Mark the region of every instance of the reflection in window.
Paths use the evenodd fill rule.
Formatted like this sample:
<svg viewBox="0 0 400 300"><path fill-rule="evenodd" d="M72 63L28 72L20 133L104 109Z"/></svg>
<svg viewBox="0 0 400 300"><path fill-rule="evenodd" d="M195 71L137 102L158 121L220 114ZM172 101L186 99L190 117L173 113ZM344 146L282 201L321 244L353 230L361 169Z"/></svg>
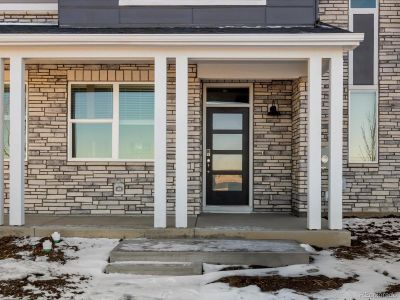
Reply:
<svg viewBox="0 0 400 300"><path fill-rule="evenodd" d="M119 128L120 132L119 141L119 158L134 159L152 159L154 154L154 90L152 86L121 85L120 88L119 104L120 114Z"/></svg>
<svg viewBox="0 0 400 300"><path fill-rule="evenodd" d="M74 86L72 90L72 99L71 108L72 106L71 117L73 119L108 119L112 118L113 113L113 109L112 86L90 85L84 86Z"/></svg>
<svg viewBox="0 0 400 300"><path fill-rule="evenodd" d="M112 155L112 124L73 124L72 130L73 146L73 151L72 155L76 158L110 158Z"/></svg>
<svg viewBox="0 0 400 300"><path fill-rule="evenodd" d="M351 0L351 8L376 8L376 0Z"/></svg>
<svg viewBox="0 0 400 300"><path fill-rule="evenodd" d="M242 114L218 113L214 113L213 116L213 130L242 130L243 126L243 116Z"/></svg>
<svg viewBox="0 0 400 300"><path fill-rule="evenodd" d="M242 191L242 176L240 175L213 175L213 191Z"/></svg>
<svg viewBox="0 0 400 300"><path fill-rule="evenodd" d="M242 169L242 155L240 154L214 154L213 157L212 167L213 171L241 171Z"/></svg>
<svg viewBox="0 0 400 300"><path fill-rule="evenodd" d="M376 94L375 92L352 92L350 96L349 131L349 162L359 163L366 162L377 162L377 157L378 140L377 119Z"/></svg>
<svg viewBox="0 0 400 300"><path fill-rule="evenodd" d="M243 146L242 145L242 134L213 134L213 150L242 150Z"/></svg>

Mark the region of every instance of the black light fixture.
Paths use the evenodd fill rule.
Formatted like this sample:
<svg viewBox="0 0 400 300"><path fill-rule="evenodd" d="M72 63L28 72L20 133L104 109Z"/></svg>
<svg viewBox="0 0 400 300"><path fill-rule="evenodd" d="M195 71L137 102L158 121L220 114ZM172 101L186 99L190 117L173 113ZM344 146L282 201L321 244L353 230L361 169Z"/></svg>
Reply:
<svg viewBox="0 0 400 300"><path fill-rule="evenodd" d="M281 114L278 110L276 105L275 102L275 100L270 107L269 112L267 114L270 116L280 116Z"/></svg>

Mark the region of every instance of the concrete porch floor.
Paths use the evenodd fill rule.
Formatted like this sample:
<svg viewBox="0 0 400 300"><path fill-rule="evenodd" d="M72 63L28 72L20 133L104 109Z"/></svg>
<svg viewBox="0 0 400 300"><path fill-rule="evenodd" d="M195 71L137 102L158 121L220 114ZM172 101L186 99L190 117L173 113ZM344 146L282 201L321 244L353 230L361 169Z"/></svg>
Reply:
<svg viewBox="0 0 400 300"><path fill-rule="evenodd" d="M28 235L41 237L50 235L53 231L59 231L64 237L111 238L200 238L218 238L267 240L272 239L295 240L301 243L306 243L323 247L327 247L350 244L350 232L345 230L337 231L328 230L326 220L322 218L323 230L311 231L306 229L307 219L284 214L269 214L256 213L252 214L201 214L197 216L190 216L188 220L188 228L174 228L174 216L168 216L166 229L153 229L153 216L70 216L40 215L26 214L26 225L20 227L0 226L0 236L13 235L24 236ZM5 216L5 224L8 224L8 216Z"/></svg>

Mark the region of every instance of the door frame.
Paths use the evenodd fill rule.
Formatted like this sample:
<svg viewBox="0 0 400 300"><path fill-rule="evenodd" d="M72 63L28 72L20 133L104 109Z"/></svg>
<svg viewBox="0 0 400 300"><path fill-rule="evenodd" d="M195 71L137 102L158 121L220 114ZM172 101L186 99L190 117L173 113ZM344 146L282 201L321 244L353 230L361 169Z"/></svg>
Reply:
<svg viewBox="0 0 400 300"><path fill-rule="evenodd" d="M203 140L202 144L203 148L202 152L203 156L202 162L203 164L202 168L203 172L202 181L203 179L202 188L202 211L212 213L251 213L253 210L253 141L253 109L254 87L253 83L203 83L202 91L203 91L202 99L203 103L203 132L202 136ZM248 168L249 170L249 205L227 206L223 206L207 205L206 169L206 154L207 122L207 107L220 108L226 107L229 108L240 107L249 109L249 164ZM225 104L207 104L207 87L226 87L249 88L249 103Z"/></svg>

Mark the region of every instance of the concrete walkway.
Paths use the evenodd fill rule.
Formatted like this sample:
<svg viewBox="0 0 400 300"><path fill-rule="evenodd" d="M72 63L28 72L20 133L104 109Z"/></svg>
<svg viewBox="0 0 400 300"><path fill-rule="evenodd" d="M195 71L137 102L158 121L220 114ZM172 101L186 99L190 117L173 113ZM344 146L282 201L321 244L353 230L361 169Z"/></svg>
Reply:
<svg viewBox="0 0 400 300"><path fill-rule="evenodd" d="M350 244L350 233L346 231L335 231L327 230L327 222L323 219L323 230L309 231L306 227L306 219L284 214L258 214L202 214L198 216L189 217L188 228L182 229L174 228L174 217L169 215L166 229L153 229L153 216L65 216L43 215L26 215L26 225L20 227L0 226L0 236L13 235L22 236L26 235L43 237L59 230L63 236L97 238L103 237L108 238L137 238L141 237L152 238L210 238L267 240L274 239L295 240L301 243L307 243L324 247ZM7 215L5 224L8 224Z"/></svg>

